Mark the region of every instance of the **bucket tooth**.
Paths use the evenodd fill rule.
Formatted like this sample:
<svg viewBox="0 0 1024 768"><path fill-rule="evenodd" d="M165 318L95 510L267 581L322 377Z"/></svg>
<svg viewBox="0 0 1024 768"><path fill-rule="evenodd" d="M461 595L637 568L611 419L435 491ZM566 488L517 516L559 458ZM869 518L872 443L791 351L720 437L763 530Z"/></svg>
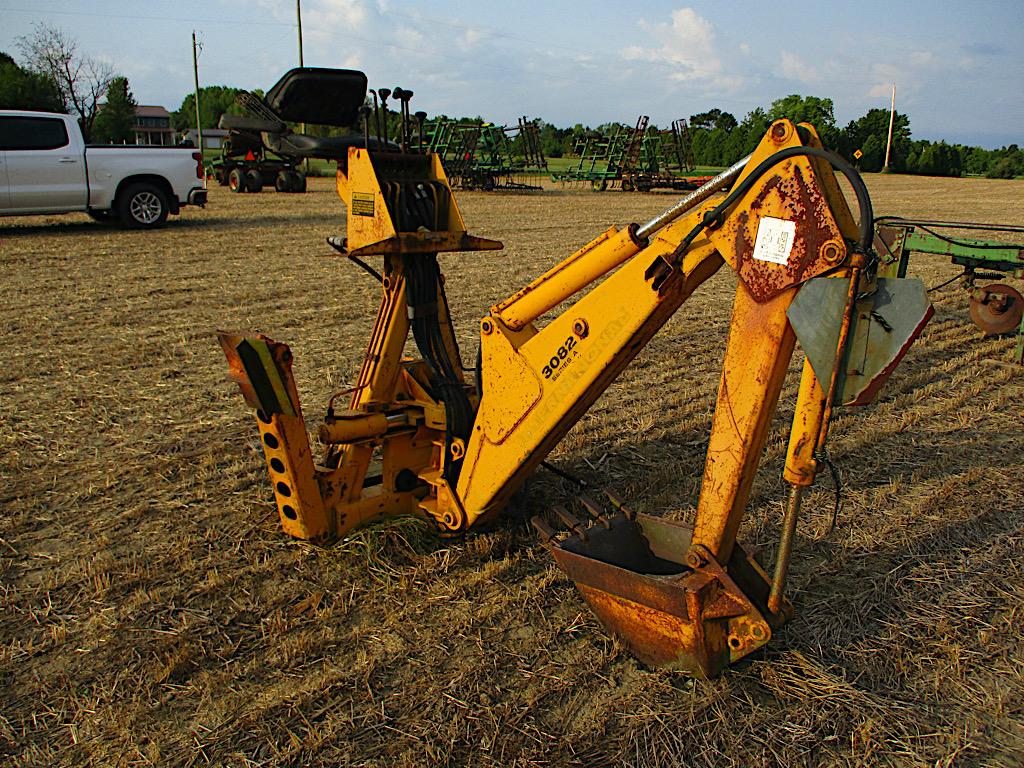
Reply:
<svg viewBox="0 0 1024 768"><path fill-rule="evenodd" d="M636 516L636 513L628 509L622 501L615 495L610 492L605 490L603 493L614 510L623 514L630 520L635 520Z"/></svg>
<svg viewBox="0 0 1024 768"><path fill-rule="evenodd" d="M545 543L550 543L557 535L557 531L544 519L538 516L531 517L531 524L538 533L543 539Z"/></svg>
<svg viewBox="0 0 1024 768"><path fill-rule="evenodd" d="M563 507L556 506L551 509L557 517L570 529L571 533L577 536L583 541L587 540L586 532L582 525L581 521L576 518Z"/></svg>
<svg viewBox="0 0 1024 768"><path fill-rule="evenodd" d="M609 512L588 493L584 492L579 495L579 499L583 506L594 518L596 522L601 524L606 529L610 527L608 518Z"/></svg>

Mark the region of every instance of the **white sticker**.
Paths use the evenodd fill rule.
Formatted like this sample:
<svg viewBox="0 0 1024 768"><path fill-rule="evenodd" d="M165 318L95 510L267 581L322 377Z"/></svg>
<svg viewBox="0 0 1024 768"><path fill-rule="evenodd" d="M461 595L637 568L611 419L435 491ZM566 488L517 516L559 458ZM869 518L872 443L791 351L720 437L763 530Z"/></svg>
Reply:
<svg viewBox="0 0 1024 768"><path fill-rule="evenodd" d="M760 219L753 252L753 258L759 260L783 265L787 264L795 239L795 222L771 217L764 217Z"/></svg>

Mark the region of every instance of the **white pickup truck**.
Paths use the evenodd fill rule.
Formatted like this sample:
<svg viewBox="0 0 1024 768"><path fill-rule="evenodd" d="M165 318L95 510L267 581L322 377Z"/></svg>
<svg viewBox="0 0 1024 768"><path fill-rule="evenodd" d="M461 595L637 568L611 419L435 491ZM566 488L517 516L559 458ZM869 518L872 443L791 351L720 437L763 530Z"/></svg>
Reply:
<svg viewBox="0 0 1024 768"><path fill-rule="evenodd" d="M201 153L190 148L113 145L86 146L76 118L65 114L0 110L0 216L85 212L98 221L117 221L129 228L150 228L162 225L169 214L178 214L183 205L204 205L207 197Z"/></svg>

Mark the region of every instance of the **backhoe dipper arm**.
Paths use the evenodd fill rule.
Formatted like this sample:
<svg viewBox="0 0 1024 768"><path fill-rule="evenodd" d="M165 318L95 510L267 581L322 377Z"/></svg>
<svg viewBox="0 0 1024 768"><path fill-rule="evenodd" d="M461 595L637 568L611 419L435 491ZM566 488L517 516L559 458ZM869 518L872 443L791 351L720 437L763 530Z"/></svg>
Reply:
<svg viewBox="0 0 1024 768"><path fill-rule="evenodd" d="M711 230L699 231L705 216L723 202L721 197L711 199L659 231L648 244L637 242L634 230L610 231L509 299L495 306L481 324L483 390L474 428L467 450L457 490L470 521L491 516L696 288L728 261L739 276L693 543L727 562L796 339L785 314L802 283L815 276L840 269L847 258L847 238L856 240L857 230L828 165L797 154L769 167ZM798 131L789 121L778 121L751 157L734 188L760 163L782 149L803 146ZM582 284L599 278L623 261L620 268L538 331L532 322Z"/></svg>
<svg viewBox="0 0 1024 768"><path fill-rule="evenodd" d="M803 489L813 482L824 447L833 405L868 403L931 314L921 282L875 280L869 255L872 213L862 180L842 160L828 158L853 181L862 220L856 226L812 129L802 134L786 121L775 122L725 200L710 202L660 232L653 242L542 330L509 328L517 297L494 308L485 322L483 350L509 378L485 374L481 405L460 485L467 510L484 510L542 456L686 297L726 260L738 275L733 310L694 525L633 513L613 498L610 511L586 497L582 504L596 519L588 524L560 511L571 532L562 539L538 517L533 522L600 621L644 662L709 678L764 645L794 611L783 593ZM798 335L806 355L784 472L791 488L773 577L735 540ZM576 334L575 357L559 352L544 361L568 330L603 334L602 342L587 350L588 335Z"/></svg>

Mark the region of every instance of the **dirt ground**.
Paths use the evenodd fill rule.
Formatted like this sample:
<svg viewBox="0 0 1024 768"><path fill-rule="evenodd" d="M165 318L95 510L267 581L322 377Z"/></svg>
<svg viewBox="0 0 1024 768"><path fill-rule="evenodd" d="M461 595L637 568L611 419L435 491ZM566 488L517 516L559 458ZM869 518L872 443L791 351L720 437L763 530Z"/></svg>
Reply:
<svg viewBox="0 0 1024 768"><path fill-rule="evenodd" d="M875 405L838 415L829 447L844 480L840 527L827 533L834 493L824 476L807 499L789 580L798 616L763 650L710 683L644 668L607 636L522 521L457 541L436 541L418 522L400 521L367 530L328 550L289 540L280 531L253 418L226 373L214 329L258 328L292 345L307 418L318 421L328 396L354 378L376 309L376 283L334 255L322 239L345 228L340 204L328 180L315 180L307 195L234 195L214 187L207 210L189 210L158 233L122 232L77 216L0 220L0 326L5 350L0 393L0 693L0 762L8 765L649 766L1014 766L1024 756L1024 370L1011 363L1012 339L981 339L955 285L932 294L937 314ZM733 284L726 268L701 289L555 450L550 461L620 494L638 511L688 518L696 501ZM485 309L612 224L642 221L669 205L673 196L552 190L532 195L465 193L458 198L472 233L505 241L504 253L442 257L464 355L475 354L474 328ZM1024 224L1024 181L868 177L877 213ZM796 385L794 362L741 535L772 561L783 506L782 459ZM528 512L538 512L571 494L565 483L540 472L529 485ZM931 286L959 270L937 256L911 265Z"/></svg>

